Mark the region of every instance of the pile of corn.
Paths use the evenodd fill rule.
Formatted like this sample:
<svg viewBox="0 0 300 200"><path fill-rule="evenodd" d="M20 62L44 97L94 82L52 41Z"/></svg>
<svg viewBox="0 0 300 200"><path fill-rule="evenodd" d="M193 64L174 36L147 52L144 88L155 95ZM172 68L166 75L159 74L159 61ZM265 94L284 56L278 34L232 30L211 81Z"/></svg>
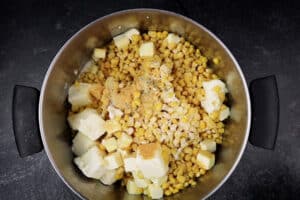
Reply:
<svg viewBox="0 0 300 200"><path fill-rule="evenodd" d="M200 102L205 96L205 91L202 83L219 79L208 66L208 59L194 46L183 38L167 32L150 31L143 34L133 34L128 44L124 44L116 39L101 49L94 49L93 60L81 74L75 84L82 83L97 83L104 87L90 91L92 98L91 104L87 106L95 109L100 113L103 119L108 119L109 112L108 107L112 104L124 113L118 116L112 126L119 126L116 130L104 136L102 140L113 138L119 139L124 131L133 138L126 152L136 152L138 145L157 142L161 144L164 154L168 157L169 167L166 180L162 184L164 196L174 194L189 186L195 186L199 177L205 174L208 168L200 164L196 156L204 151L200 144L204 141L204 146L208 143L221 144L224 131L224 124L219 118L221 110L227 108L223 103L225 99L225 93L220 92L220 88L216 87L215 89L221 99L222 105L220 109L210 113L206 112ZM118 173L124 184L133 178L131 173L126 173L120 168ZM86 106L72 106L70 114L76 113L83 110ZM106 147L99 140L98 147L105 152ZM213 156L214 149L203 153ZM218 63L218 58L212 61Z"/></svg>

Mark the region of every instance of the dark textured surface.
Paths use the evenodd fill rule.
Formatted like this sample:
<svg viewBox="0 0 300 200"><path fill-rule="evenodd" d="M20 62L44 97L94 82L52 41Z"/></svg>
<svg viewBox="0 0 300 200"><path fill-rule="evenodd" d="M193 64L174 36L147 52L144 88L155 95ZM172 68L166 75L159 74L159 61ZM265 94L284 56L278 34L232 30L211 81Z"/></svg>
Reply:
<svg viewBox="0 0 300 200"><path fill-rule="evenodd" d="M11 114L13 84L22 84L40 88L44 76L52 58L67 39L86 24L97 18L114 11L130 8L141 7L149 7L165 9L187 14L191 17L211 30L227 45L239 62L244 72L248 82L255 78L273 74L277 75L281 107L280 125L278 138L274 152L257 148L249 144L239 165L227 182L210 199L299 199L300 191L300 91L299 87L300 63L300 7L293 3L277 3L273 1L269 3L258 2L254 3L223 1L218 2L208 1L193 1L181 0L181 2L157 0L153 1L98 1L82 1L46 2L41 0L16 2L11 1L1 3L0 22L0 103L1 107L0 118L0 199L78 199L75 195L66 187L53 170L44 151L24 159L19 158L13 136Z"/></svg>

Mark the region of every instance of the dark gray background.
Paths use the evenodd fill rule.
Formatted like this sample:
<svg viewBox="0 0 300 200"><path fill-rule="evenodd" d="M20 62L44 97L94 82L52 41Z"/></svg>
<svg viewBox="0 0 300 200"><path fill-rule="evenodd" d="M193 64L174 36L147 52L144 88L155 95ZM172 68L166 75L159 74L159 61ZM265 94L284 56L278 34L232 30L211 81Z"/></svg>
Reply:
<svg viewBox="0 0 300 200"><path fill-rule="evenodd" d="M12 90L14 84L22 84L40 88L47 69L53 57L66 40L83 26L99 17L119 10L140 7L149 7L165 9L188 15L215 33L229 48L235 56L240 64L248 82L255 78L273 74L277 75L281 107L280 125L278 138L275 151L271 151L260 149L248 144L247 148L239 165L227 182L210 199L299 199L300 191L300 93L299 85L300 65L300 8L298 4L272 1L268 3L260 2L244 2L236 3L229 1L189 1L185 0L177 1L156 0L148 1L116 1L112 0L104 1L99 0L89 1L46 1L34 0L16 2L12 1L1 2L0 23L0 139L0 199L77 199L75 195L66 187L53 170L44 151L24 159L19 158L13 136L11 114Z"/></svg>

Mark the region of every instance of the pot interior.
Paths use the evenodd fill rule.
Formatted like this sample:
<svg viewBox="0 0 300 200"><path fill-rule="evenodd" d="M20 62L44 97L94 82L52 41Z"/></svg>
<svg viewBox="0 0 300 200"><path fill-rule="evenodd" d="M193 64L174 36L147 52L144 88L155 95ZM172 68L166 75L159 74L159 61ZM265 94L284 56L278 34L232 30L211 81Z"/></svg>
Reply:
<svg viewBox="0 0 300 200"><path fill-rule="evenodd" d="M40 107L40 124L41 132L45 148L51 163L67 185L75 192L84 198L93 199L105 199L112 200L129 199L133 200L138 199L143 199L143 196L132 196L127 194L125 190L118 185L108 186L104 186L98 181L85 178L72 162L73 156L71 149L71 133L66 121L67 110L66 105L66 101L68 88L76 78L77 74L89 58L94 47L100 46L111 40L113 36L134 27L140 30L164 30L176 33L184 37L196 46L200 46L204 47L206 53L209 58L217 57L221 59L220 65L214 67L217 73L226 83L228 87L231 111L231 117L226 123L225 136L224 141L216 156L216 166L201 178L199 183L194 187L188 188L177 194L165 199L183 199L187 200L204 198L210 195L213 191L219 187L236 166L247 142L249 129L250 104L248 96L248 90L241 71L237 63L223 44L203 27L188 19L177 14L159 10L145 9L138 9L124 11L112 14L93 22L85 27L69 40L59 52L53 61L49 69L44 82L41 94Z"/></svg>

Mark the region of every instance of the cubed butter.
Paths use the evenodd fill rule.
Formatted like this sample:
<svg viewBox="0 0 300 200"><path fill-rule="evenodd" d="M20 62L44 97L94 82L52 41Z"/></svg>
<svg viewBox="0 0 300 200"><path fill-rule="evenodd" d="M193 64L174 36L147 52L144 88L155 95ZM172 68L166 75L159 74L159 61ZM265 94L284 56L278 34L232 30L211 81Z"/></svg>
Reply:
<svg viewBox="0 0 300 200"><path fill-rule="evenodd" d="M128 46L130 42L129 38L124 34L121 34L113 38L114 42L118 49L126 49Z"/></svg>
<svg viewBox="0 0 300 200"><path fill-rule="evenodd" d="M200 146L201 150L212 152L215 152L216 150L216 142L210 139L206 139L200 142Z"/></svg>
<svg viewBox="0 0 300 200"><path fill-rule="evenodd" d="M91 140L95 140L102 136L105 132L104 124L105 124L104 120L102 118L97 112L95 109L87 108L86 109L79 113L71 115L70 116L69 114L68 121L70 125L73 130L77 130L91 139Z"/></svg>
<svg viewBox="0 0 300 200"><path fill-rule="evenodd" d="M163 197L163 189L158 185L154 184L150 184L148 188L148 192L149 196L153 199L159 199Z"/></svg>
<svg viewBox="0 0 300 200"><path fill-rule="evenodd" d="M72 141L73 145L72 144L72 149L73 153L77 156L81 156L83 153L87 152L89 148L90 148L96 144L95 142L85 135L79 132L78 132Z"/></svg>
<svg viewBox="0 0 300 200"><path fill-rule="evenodd" d="M102 48L95 48L93 52L92 58L96 61L98 61L100 59L105 59L106 55L106 49Z"/></svg>
<svg viewBox="0 0 300 200"><path fill-rule="evenodd" d="M139 55L142 57L152 57L154 56L154 52L155 50L153 42L146 42L142 44L139 49Z"/></svg>
<svg viewBox="0 0 300 200"><path fill-rule="evenodd" d="M121 126L119 122L116 120L113 119L109 120L105 121L105 122L104 126L107 133L110 134L121 130Z"/></svg>
<svg viewBox="0 0 300 200"><path fill-rule="evenodd" d="M129 147L133 140L131 136L123 132L122 133L121 135L118 139L118 147L121 148L125 148Z"/></svg>
<svg viewBox="0 0 300 200"><path fill-rule="evenodd" d="M117 177L117 170L113 169L115 170L107 170L106 172L100 179L101 182L106 185L111 185L117 181L118 180Z"/></svg>
<svg viewBox="0 0 300 200"><path fill-rule="evenodd" d="M74 160L75 163L78 167L83 173L86 176L90 178L99 179L105 174L107 170L104 165L105 165L105 161L104 161L103 157L105 154L104 152L100 150L97 146L93 146L85 153L81 156L80 157L76 157Z"/></svg>
<svg viewBox="0 0 300 200"><path fill-rule="evenodd" d="M108 152L111 152L116 150L117 148L117 141L114 137L110 137L112 138L104 139L102 140L102 144Z"/></svg>
<svg viewBox="0 0 300 200"><path fill-rule="evenodd" d="M160 144L156 143L151 143L147 144L144 144L139 146L137 150L137 158L136 156L137 167L143 174L145 178L149 179L154 178L158 178L163 176L167 173L168 169L168 162L167 164L164 158L163 159L162 150Z"/></svg>
<svg viewBox="0 0 300 200"><path fill-rule="evenodd" d="M139 171L136 171L132 173L133 175L134 180L137 186L141 188L147 188L150 183L151 183L149 179L144 178L143 175L138 174L142 172Z"/></svg>
<svg viewBox="0 0 300 200"><path fill-rule="evenodd" d="M208 151L206 151L200 150L198 154L197 155L197 161L200 167L205 168L203 169L208 170L210 169L214 166L215 162L215 155L212 153Z"/></svg>
<svg viewBox="0 0 300 200"><path fill-rule="evenodd" d="M166 39L169 45L170 44L176 44L180 42L180 37L175 34L171 33L169 33Z"/></svg>
<svg viewBox="0 0 300 200"><path fill-rule="evenodd" d="M142 194L143 190L143 188L139 188L133 180L128 180L126 186L127 192L130 194Z"/></svg>
<svg viewBox="0 0 300 200"><path fill-rule="evenodd" d="M106 163L106 168L110 170L115 169L123 165L123 162L121 156L119 152L115 152L106 156L105 157L104 159Z"/></svg>
<svg viewBox="0 0 300 200"><path fill-rule="evenodd" d="M230 114L230 110L227 106L223 105L222 104L219 116L219 120L222 121L228 118Z"/></svg>
<svg viewBox="0 0 300 200"><path fill-rule="evenodd" d="M133 35L140 35L140 33L137 29L133 28L129 30L124 33L128 39L132 40Z"/></svg>

